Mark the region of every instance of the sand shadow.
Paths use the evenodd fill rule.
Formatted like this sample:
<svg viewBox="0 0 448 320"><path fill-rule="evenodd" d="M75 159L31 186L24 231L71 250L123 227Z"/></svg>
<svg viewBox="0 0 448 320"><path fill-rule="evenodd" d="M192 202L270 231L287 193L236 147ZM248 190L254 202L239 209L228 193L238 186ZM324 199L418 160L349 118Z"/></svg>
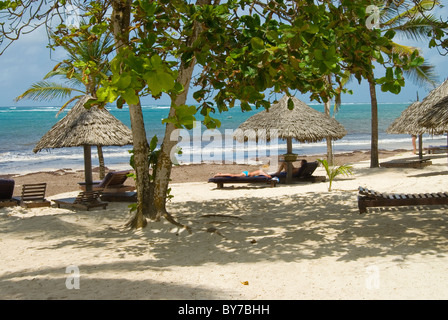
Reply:
<svg viewBox="0 0 448 320"><path fill-rule="evenodd" d="M139 233L120 228L126 220L122 212L111 205L111 210L70 213L58 215L38 216L26 219L5 218L0 221L0 229L12 232L18 237L27 236L30 240L50 240L36 243L31 250L51 250L56 256L59 250L66 252L101 248L108 259L98 258L98 264L79 262L86 275L95 274L119 273L125 271L162 273L174 267L194 267L212 263L221 266L237 263L253 263L271 261L298 262L331 257L341 261L355 261L371 257L399 257L404 260L408 256L416 254L437 256L445 254L448 241L446 207L386 208L369 208L368 214L360 215L357 206L356 192L309 193L278 197L269 200L254 197L197 202L191 201L168 204L168 209L179 222L189 224L193 233L181 232L165 221L152 224ZM106 297L94 288L110 288L109 299L124 298L119 292L131 286L134 294L145 292L147 298L183 299L187 298L206 299L222 296L222 292L186 285L176 285L168 283L143 280L139 282L125 279L105 279L88 275L89 298ZM21 280L21 291L16 298L33 298L38 287L28 280L20 278L46 278L41 287L49 289L46 298L54 298L54 291L65 283L54 274L65 270L47 268L28 271L25 265L22 271L14 273L5 272L0 278L1 285L6 288ZM77 293L57 292L57 298L78 298ZM151 287L165 288L161 296L151 291Z"/></svg>

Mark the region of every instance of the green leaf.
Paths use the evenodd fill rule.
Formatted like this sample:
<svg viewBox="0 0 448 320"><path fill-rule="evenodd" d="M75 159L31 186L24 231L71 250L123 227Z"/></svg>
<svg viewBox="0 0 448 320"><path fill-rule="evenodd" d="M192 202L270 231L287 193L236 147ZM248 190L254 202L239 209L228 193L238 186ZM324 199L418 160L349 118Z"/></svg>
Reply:
<svg viewBox="0 0 448 320"><path fill-rule="evenodd" d="M131 105L137 105L139 102L139 98L134 89L132 88L127 88L123 94L122 95L123 99L126 100L127 103Z"/></svg>
<svg viewBox="0 0 448 320"><path fill-rule="evenodd" d="M171 73L166 72L159 70L158 69L157 74L158 80L160 84L164 91L168 91L174 88L176 83L176 79L173 77Z"/></svg>
<svg viewBox="0 0 448 320"><path fill-rule="evenodd" d="M128 73L124 73L120 75L114 75L112 78L112 84L116 86L118 90L124 90L130 86L132 79L130 74Z"/></svg>
<svg viewBox="0 0 448 320"><path fill-rule="evenodd" d="M257 50L261 50L265 48L265 46L263 40L257 37L255 37L251 39L251 44L253 49Z"/></svg>
<svg viewBox="0 0 448 320"><path fill-rule="evenodd" d="M159 55L154 54L154 55L151 56L150 61L152 68L156 70L162 67L163 67L163 62Z"/></svg>
<svg viewBox="0 0 448 320"><path fill-rule="evenodd" d="M150 142L149 147L150 147L150 151L154 151L156 149L158 140L157 135L154 135Z"/></svg>
<svg viewBox="0 0 448 320"><path fill-rule="evenodd" d="M147 85L153 96L158 96L161 92L166 92L174 88L176 84L174 77L170 73L160 70L155 71L150 71L144 74L143 77Z"/></svg>
<svg viewBox="0 0 448 320"><path fill-rule="evenodd" d="M287 106L289 110L293 110L294 108L294 103L291 97L289 97L287 102Z"/></svg>
<svg viewBox="0 0 448 320"><path fill-rule="evenodd" d="M117 100L117 108L122 109L122 108L124 105L126 101L125 101L123 97L119 97Z"/></svg>
<svg viewBox="0 0 448 320"><path fill-rule="evenodd" d="M312 34L317 34L319 31L319 27L316 25L310 25L308 29L307 28L306 32Z"/></svg>
<svg viewBox="0 0 448 320"><path fill-rule="evenodd" d="M323 51L319 49L317 49L314 51L314 55L317 60L323 60L325 59L323 53Z"/></svg>
<svg viewBox="0 0 448 320"><path fill-rule="evenodd" d="M96 93L98 100L103 101L107 101L110 89L108 88L110 87L100 87L97 91Z"/></svg>

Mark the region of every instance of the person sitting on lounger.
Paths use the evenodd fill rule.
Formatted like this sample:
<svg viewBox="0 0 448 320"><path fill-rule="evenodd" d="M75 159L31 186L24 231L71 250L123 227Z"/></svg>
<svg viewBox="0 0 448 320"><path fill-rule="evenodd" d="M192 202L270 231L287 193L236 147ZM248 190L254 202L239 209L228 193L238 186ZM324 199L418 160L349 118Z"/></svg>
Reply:
<svg viewBox="0 0 448 320"><path fill-rule="evenodd" d="M244 171L238 174L224 173L218 173L213 177L248 177L261 176L265 176L271 178L271 175L268 174L261 170L257 170L252 172L246 171Z"/></svg>
<svg viewBox="0 0 448 320"><path fill-rule="evenodd" d="M301 160L301 166L296 168L297 167L292 166L292 176L299 176L302 171L303 173L303 171L307 165L307 160L303 160L305 159ZM270 175L275 176L286 175L287 167L287 162L282 162L277 171L278 172L276 172Z"/></svg>

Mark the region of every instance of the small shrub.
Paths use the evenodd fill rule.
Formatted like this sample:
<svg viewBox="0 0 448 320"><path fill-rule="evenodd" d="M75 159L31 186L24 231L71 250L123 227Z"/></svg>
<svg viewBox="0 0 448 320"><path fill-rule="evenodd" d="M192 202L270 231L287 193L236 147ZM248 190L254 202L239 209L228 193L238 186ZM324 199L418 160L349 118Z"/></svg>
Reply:
<svg viewBox="0 0 448 320"><path fill-rule="evenodd" d="M353 174L353 167L350 165L343 165L336 167L334 166L330 167L326 159L319 159L316 161L319 161L325 169L329 182L328 191L331 191L332 187L332 183L335 177L339 175L344 175L348 176Z"/></svg>

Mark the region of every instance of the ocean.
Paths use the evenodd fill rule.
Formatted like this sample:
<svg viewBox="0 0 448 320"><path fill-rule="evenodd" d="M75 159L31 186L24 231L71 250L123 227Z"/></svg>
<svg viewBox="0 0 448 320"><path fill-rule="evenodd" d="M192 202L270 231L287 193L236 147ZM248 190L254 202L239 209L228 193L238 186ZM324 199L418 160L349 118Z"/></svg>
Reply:
<svg viewBox="0 0 448 320"><path fill-rule="evenodd" d="M59 107L40 106L26 107L7 106L0 108L0 174L15 173L23 173L59 169L83 169L83 148L67 148L44 150L34 154L32 150L41 137L58 121L67 113L65 111L56 118ZM221 127L214 132L199 126L189 131L181 130L178 146L182 148L182 154L175 156L180 164L204 162L219 162L256 163L257 159L277 153L282 154L286 152L286 143L282 141L275 142L271 145L266 143L257 145L251 143L243 145L233 141L229 136L242 122L260 110L243 113L237 106L230 111L214 116L221 121ZM348 133L344 138L333 142L334 153L370 150L370 104L358 104L343 104L334 117L347 129ZM379 149L389 150L402 149L412 149L411 137L407 135L394 135L385 133L387 128L410 103L384 103L379 105ZM146 131L149 140L156 134L162 141L165 126L160 121L168 115L169 106L145 105L143 109ZM105 165L109 168L129 167L129 151L133 146L103 147ZM293 152L301 155L326 154L326 140L316 143L303 143L293 142ZM130 127L129 111L125 106L122 110L112 106L107 109L126 125ZM446 145L446 136L423 135L423 145ZM98 165L96 148L92 148L93 166ZM311 104L316 110L323 112L323 105Z"/></svg>

